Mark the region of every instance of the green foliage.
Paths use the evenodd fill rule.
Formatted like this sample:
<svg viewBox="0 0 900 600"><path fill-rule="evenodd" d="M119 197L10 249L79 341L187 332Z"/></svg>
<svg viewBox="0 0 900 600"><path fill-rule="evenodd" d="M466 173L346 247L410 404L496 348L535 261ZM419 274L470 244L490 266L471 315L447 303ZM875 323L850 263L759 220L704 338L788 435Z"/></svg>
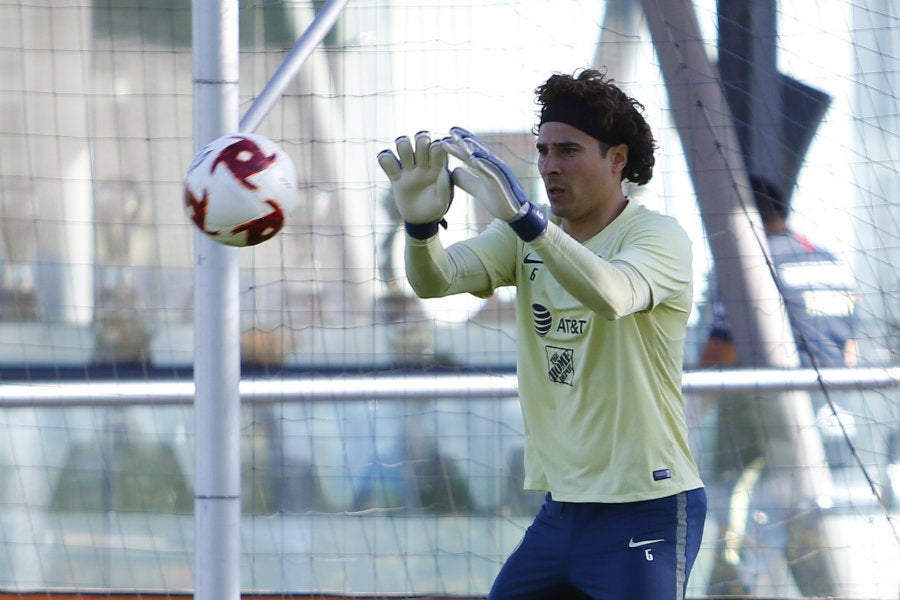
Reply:
<svg viewBox="0 0 900 600"><path fill-rule="evenodd" d="M190 0L95 0L93 13L95 36L121 39L130 38L165 47L190 48L192 36L192 9ZM261 46L291 48L302 31L298 27L295 12L300 9L279 1L267 0L251 2L244 0L240 2L239 25L241 47Z"/></svg>
<svg viewBox="0 0 900 600"><path fill-rule="evenodd" d="M191 512L193 508L193 494L172 450L168 445L153 443L136 443L126 438L113 441L107 446L94 442L75 444L63 468L52 497L50 509L56 511L99 511L148 512L182 514Z"/></svg>

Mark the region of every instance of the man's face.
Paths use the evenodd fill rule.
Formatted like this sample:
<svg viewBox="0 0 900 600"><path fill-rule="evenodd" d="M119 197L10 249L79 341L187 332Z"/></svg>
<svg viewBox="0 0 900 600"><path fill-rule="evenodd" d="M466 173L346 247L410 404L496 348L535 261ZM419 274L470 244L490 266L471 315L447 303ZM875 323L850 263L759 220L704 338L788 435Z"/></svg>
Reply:
<svg viewBox="0 0 900 600"><path fill-rule="evenodd" d="M538 166L554 215L574 222L584 219L621 198L621 173L627 154L627 147L622 145L609 148L605 156L601 153L601 143L594 137L570 125L549 120L541 125L536 145L539 155Z"/></svg>

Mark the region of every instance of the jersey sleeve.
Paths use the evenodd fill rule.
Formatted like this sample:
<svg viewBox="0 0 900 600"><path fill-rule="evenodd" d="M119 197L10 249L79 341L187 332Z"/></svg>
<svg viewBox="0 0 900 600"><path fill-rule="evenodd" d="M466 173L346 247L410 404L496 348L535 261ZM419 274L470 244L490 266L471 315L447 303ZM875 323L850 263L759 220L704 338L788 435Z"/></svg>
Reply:
<svg viewBox="0 0 900 600"><path fill-rule="evenodd" d="M551 223L546 234L531 244L559 283L585 306L609 319L617 319L627 315L648 310L689 285L691 264L690 244L682 229L672 219L655 219L653 227L643 226L634 232L621 252L607 258L598 256L566 234L557 226Z"/></svg>
<svg viewBox="0 0 900 600"><path fill-rule="evenodd" d="M470 239L455 243L445 248L437 235L425 240L418 240L408 236L405 255L407 279L418 296L424 298L441 297L461 293L470 293L479 297L489 297L497 287L513 284L517 239L508 226L495 220L483 233Z"/></svg>
<svg viewBox="0 0 900 600"><path fill-rule="evenodd" d="M684 229L673 217L655 213L654 218L646 220L631 234L630 241L618 254L609 260L616 263L627 264L645 280L650 289L650 300L645 309L650 309L676 296L683 297L685 289L690 289L693 281L693 258L691 241Z"/></svg>

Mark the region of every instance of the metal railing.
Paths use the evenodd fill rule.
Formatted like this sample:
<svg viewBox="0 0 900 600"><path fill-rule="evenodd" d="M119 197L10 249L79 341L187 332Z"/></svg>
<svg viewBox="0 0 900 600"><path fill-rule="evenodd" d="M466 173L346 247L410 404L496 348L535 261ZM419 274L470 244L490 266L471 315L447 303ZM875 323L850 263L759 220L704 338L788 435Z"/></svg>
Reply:
<svg viewBox="0 0 900 600"><path fill-rule="evenodd" d="M408 373L400 374L387 372L383 374L310 376L276 376L269 378L246 378L240 382L241 401L262 403L322 400L468 398L466 397L505 398L517 396L517 378L513 373L488 374L482 373ZM0 407L74 406L188 404L193 401L195 387L193 381L158 379L144 380L118 379L85 381L32 381L0 384ZM830 389L882 389L900 386L900 367L829 369L718 369L684 372L683 389L685 393L721 391L785 391Z"/></svg>

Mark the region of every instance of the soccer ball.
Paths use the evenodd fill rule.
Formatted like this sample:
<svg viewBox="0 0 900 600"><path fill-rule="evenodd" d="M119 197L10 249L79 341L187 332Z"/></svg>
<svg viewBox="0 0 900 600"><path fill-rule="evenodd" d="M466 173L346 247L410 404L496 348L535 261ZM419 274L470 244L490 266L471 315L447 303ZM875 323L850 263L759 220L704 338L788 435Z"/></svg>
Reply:
<svg viewBox="0 0 900 600"><path fill-rule="evenodd" d="M252 246L271 239L283 228L286 218L296 206L297 188L295 169L288 155L272 140L258 134L240 133L221 137L208 144L195 156L188 169L184 184L184 196L185 208L189 217L201 231L220 243L239 247Z"/></svg>

